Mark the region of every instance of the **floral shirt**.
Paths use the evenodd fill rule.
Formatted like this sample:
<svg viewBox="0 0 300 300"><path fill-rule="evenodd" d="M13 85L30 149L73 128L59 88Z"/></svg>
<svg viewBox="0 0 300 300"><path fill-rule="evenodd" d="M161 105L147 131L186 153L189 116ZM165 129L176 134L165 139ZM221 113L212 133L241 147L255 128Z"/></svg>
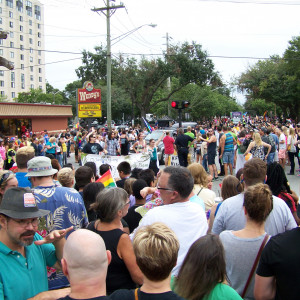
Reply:
<svg viewBox="0 0 300 300"><path fill-rule="evenodd" d="M112 156L116 156L117 154L117 149L118 151L120 150L120 146L118 140L114 139L111 140L107 139L107 154Z"/></svg>
<svg viewBox="0 0 300 300"><path fill-rule="evenodd" d="M81 195L74 189L55 185L48 187L39 186L32 189L34 195L39 209L50 210L49 214L41 219L38 233L44 237L51 231L65 229L71 226L75 229L84 228L88 225L87 213ZM55 269L48 269L48 273L49 289L56 289L64 287L68 285L68 281L61 271L56 273Z"/></svg>

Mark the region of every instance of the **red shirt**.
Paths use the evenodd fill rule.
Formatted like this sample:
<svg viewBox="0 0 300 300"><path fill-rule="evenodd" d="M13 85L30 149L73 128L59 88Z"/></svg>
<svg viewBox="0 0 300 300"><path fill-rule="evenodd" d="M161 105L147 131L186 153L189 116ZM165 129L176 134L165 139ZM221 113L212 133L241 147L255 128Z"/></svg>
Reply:
<svg viewBox="0 0 300 300"><path fill-rule="evenodd" d="M174 145L173 147L175 140L173 138L167 135L168 136L164 137L163 141L165 148L165 154L173 154L174 152Z"/></svg>

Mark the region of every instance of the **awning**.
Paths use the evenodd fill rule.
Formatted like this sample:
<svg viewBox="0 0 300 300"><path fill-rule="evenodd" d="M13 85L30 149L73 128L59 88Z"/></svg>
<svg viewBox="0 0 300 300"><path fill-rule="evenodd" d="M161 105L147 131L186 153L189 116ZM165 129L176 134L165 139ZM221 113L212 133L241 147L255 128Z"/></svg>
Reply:
<svg viewBox="0 0 300 300"><path fill-rule="evenodd" d="M0 118L10 118L12 117L17 118L21 118L28 117L26 118L43 117L73 117L72 110L72 105L54 105L42 104L8 103L0 103Z"/></svg>

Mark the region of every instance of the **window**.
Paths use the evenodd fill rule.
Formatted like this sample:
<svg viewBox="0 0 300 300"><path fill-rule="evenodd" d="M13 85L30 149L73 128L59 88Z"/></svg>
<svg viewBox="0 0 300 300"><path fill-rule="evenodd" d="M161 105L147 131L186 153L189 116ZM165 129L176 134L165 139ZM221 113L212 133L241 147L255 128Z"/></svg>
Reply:
<svg viewBox="0 0 300 300"><path fill-rule="evenodd" d="M0 76L4 76L4 71L2 70L0 70Z"/></svg>
<svg viewBox="0 0 300 300"><path fill-rule="evenodd" d="M14 82L15 80L15 72L11 72L11 81Z"/></svg>
<svg viewBox="0 0 300 300"><path fill-rule="evenodd" d="M12 28L13 28L13 22L11 20L9 23L9 27Z"/></svg>
<svg viewBox="0 0 300 300"><path fill-rule="evenodd" d="M39 82L42 82L42 77L39 77Z"/></svg>
<svg viewBox="0 0 300 300"><path fill-rule="evenodd" d="M23 41L23 35L20 35L20 41Z"/></svg>
<svg viewBox="0 0 300 300"><path fill-rule="evenodd" d="M30 66L30 71L33 72L33 66Z"/></svg>
<svg viewBox="0 0 300 300"><path fill-rule="evenodd" d="M19 12L23 12L23 0L17 0L16 3L17 9ZM22 19L23 21L23 18ZM21 19L20 20L21 22Z"/></svg>
<svg viewBox="0 0 300 300"><path fill-rule="evenodd" d="M2 24L2 18L0 16L0 24Z"/></svg>
<svg viewBox="0 0 300 300"><path fill-rule="evenodd" d="M24 60L24 55L22 53L20 56L20 60Z"/></svg>
<svg viewBox="0 0 300 300"><path fill-rule="evenodd" d="M32 20L29 20L29 25L32 26Z"/></svg>
<svg viewBox="0 0 300 300"><path fill-rule="evenodd" d="M11 82L11 88L15 88L15 82Z"/></svg>
<svg viewBox="0 0 300 300"><path fill-rule="evenodd" d="M30 87L32 89L34 89L34 84L31 84Z"/></svg>
<svg viewBox="0 0 300 300"><path fill-rule="evenodd" d="M23 22L23 16L19 16L19 21L22 22Z"/></svg>
<svg viewBox="0 0 300 300"><path fill-rule="evenodd" d="M37 26L39 30L41 28L41 24L38 23Z"/></svg>
<svg viewBox="0 0 300 300"><path fill-rule="evenodd" d="M33 62L33 58L34 57L30 56L30 62Z"/></svg>
<svg viewBox="0 0 300 300"><path fill-rule="evenodd" d="M13 0L6 0L6 5L11 8L13 8Z"/></svg>
<svg viewBox="0 0 300 300"><path fill-rule="evenodd" d="M0 45L3 45L3 39L0 39Z"/></svg>
<svg viewBox="0 0 300 300"><path fill-rule="evenodd" d="M15 92L12 92L11 95L12 98L15 98Z"/></svg>
<svg viewBox="0 0 300 300"><path fill-rule="evenodd" d="M40 59L38 59L38 64L42 64L42 60Z"/></svg>
<svg viewBox="0 0 300 300"><path fill-rule="evenodd" d="M32 55L33 52L33 48L30 47L29 50Z"/></svg>
<svg viewBox="0 0 300 300"><path fill-rule="evenodd" d="M21 89L25 89L25 84L23 82L21 85Z"/></svg>
<svg viewBox="0 0 300 300"><path fill-rule="evenodd" d="M41 56L41 50L38 50L38 55Z"/></svg>
<svg viewBox="0 0 300 300"><path fill-rule="evenodd" d="M14 48L14 42L10 42L10 48Z"/></svg>
<svg viewBox="0 0 300 300"><path fill-rule="evenodd" d="M23 27L24 26L20 25L20 31L23 32Z"/></svg>
<svg viewBox="0 0 300 300"><path fill-rule="evenodd" d="M38 37L41 38L41 34L42 33L38 32Z"/></svg>
<svg viewBox="0 0 300 300"><path fill-rule="evenodd" d="M42 73L42 68L37 69L39 70L39 73Z"/></svg>
<svg viewBox="0 0 300 300"><path fill-rule="evenodd" d="M24 50L24 46L22 45L20 45L20 50L23 51Z"/></svg>
<svg viewBox="0 0 300 300"><path fill-rule="evenodd" d="M21 69L24 70L24 64L21 64Z"/></svg>
<svg viewBox="0 0 300 300"><path fill-rule="evenodd" d="M29 29L29 34L32 35L32 29Z"/></svg>
<svg viewBox="0 0 300 300"><path fill-rule="evenodd" d="M4 87L4 81L1 80L0 82L0 86L3 87Z"/></svg>
<svg viewBox="0 0 300 300"><path fill-rule="evenodd" d="M33 42L32 38L29 38L29 43L32 44L33 44Z"/></svg>
<svg viewBox="0 0 300 300"><path fill-rule="evenodd" d="M14 52L10 52L10 58L14 58Z"/></svg>
<svg viewBox="0 0 300 300"><path fill-rule="evenodd" d="M27 14L28 16L32 16L32 2L30 1L26 1L26 8Z"/></svg>
<svg viewBox="0 0 300 300"><path fill-rule="evenodd" d="M35 6L35 17L37 20L41 20L41 10L40 6L36 5Z"/></svg>
<svg viewBox="0 0 300 300"><path fill-rule="evenodd" d="M38 47L41 47L41 41L38 41Z"/></svg>
<svg viewBox="0 0 300 300"><path fill-rule="evenodd" d="M12 18L13 18L13 12L9 11L9 17Z"/></svg>
<svg viewBox="0 0 300 300"><path fill-rule="evenodd" d="M11 31L10 34L10 38L13 38L14 36L14 32Z"/></svg>
<svg viewBox="0 0 300 300"><path fill-rule="evenodd" d="M25 81L25 77L24 73L21 73L21 82L24 83Z"/></svg>
<svg viewBox="0 0 300 300"><path fill-rule="evenodd" d="M0 12L2 15L2 7L0 7ZM0 2L1 4L1 0Z"/></svg>
<svg viewBox="0 0 300 300"><path fill-rule="evenodd" d="M1 97L4 97L5 96L5 92L3 91L0 92Z"/></svg>
<svg viewBox="0 0 300 300"><path fill-rule="evenodd" d="M0 55L3 56L3 49L0 49Z"/></svg>
<svg viewBox="0 0 300 300"><path fill-rule="evenodd" d="M34 79L33 75L30 75L30 81L34 81Z"/></svg>

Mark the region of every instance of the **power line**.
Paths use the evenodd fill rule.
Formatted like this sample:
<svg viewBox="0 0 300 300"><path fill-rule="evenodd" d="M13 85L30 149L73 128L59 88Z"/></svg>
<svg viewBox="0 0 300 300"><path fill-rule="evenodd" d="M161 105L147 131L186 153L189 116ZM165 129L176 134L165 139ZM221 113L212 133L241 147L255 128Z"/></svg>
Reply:
<svg viewBox="0 0 300 300"><path fill-rule="evenodd" d="M214 2L225 3L242 4L247 4L270 5L275 5L292 6L299 6L300 4L300 3L294 2L286 3L288 2L266 2L248 1L242 1L236 0L238 1L232 0L197 0L200 2Z"/></svg>

